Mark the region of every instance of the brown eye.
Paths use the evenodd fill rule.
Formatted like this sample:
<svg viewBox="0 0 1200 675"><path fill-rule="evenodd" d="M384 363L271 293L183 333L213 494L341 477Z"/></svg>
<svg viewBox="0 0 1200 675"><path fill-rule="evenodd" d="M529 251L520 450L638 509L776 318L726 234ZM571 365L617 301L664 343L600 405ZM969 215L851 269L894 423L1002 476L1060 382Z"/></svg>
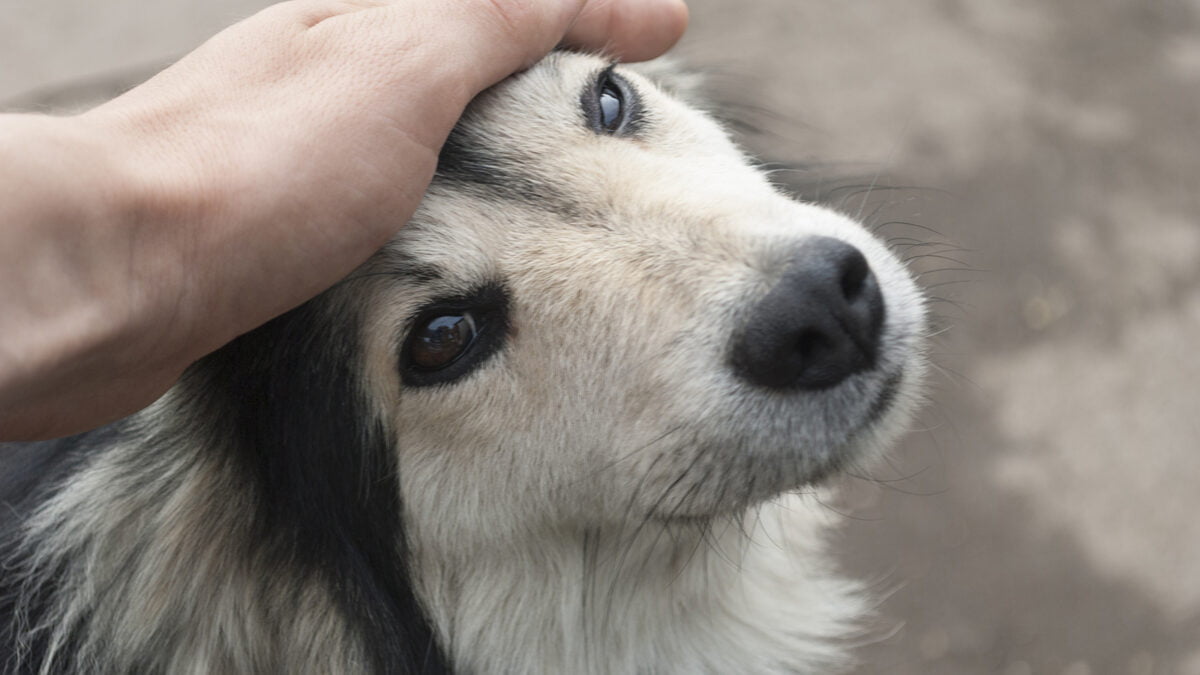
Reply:
<svg viewBox="0 0 1200 675"><path fill-rule="evenodd" d="M400 347L397 365L404 387L423 387L449 385L464 381L504 347L509 331L508 310L509 304L507 292L503 285L494 282L484 284L466 293L438 298L412 313L408 331Z"/></svg>
<svg viewBox="0 0 1200 675"><path fill-rule="evenodd" d="M448 366L460 357L472 345L476 336L476 325L474 319L470 313L465 312L461 314L453 314L437 316L427 321L413 332L410 350L410 356L413 366L426 370L437 370Z"/></svg>

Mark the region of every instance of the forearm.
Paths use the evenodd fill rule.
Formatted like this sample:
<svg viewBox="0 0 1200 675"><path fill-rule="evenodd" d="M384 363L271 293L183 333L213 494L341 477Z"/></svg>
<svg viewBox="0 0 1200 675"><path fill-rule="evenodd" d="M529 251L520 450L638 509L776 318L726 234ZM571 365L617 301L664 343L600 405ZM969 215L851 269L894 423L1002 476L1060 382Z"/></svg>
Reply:
<svg viewBox="0 0 1200 675"><path fill-rule="evenodd" d="M0 441L57 436L84 430L132 413L160 396L190 363L237 336L318 294L362 263L412 216L433 173L442 142L473 95L543 55L559 41L634 58L654 57L679 37L687 18L680 0L404 0L304 0L274 5L219 34L157 77L98 108L76 117L0 116Z"/></svg>
<svg viewBox="0 0 1200 675"><path fill-rule="evenodd" d="M43 411L75 395L71 385L111 373L117 379L123 362L133 357L129 347L136 349L140 290L137 266L129 259L136 245L135 224L141 215L135 177L122 164L116 138L102 133L83 118L64 118L34 115L0 115L0 384L0 439L37 436L50 422Z"/></svg>

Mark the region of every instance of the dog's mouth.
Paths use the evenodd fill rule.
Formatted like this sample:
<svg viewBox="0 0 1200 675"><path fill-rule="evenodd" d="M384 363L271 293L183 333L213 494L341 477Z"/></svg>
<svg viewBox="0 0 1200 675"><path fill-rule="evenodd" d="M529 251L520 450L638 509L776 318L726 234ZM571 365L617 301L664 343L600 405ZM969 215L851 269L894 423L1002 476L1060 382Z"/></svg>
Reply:
<svg viewBox="0 0 1200 675"><path fill-rule="evenodd" d="M905 373L902 369L890 374L885 378L881 389L869 408L863 428L868 428L880 422L895 405L904 381Z"/></svg>
<svg viewBox="0 0 1200 675"><path fill-rule="evenodd" d="M738 432L722 440L715 440L689 448L678 447L674 452L690 455L690 460L663 481L668 486L647 505L654 517L666 521L694 521L744 512L748 508L790 492L810 490L827 483L874 453L878 444L875 438L898 403L906 376L903 368L885 375L876 375L873 386L867 386L871 396L839 419L807 424L813 409L805 405L806 413L788 421L775 406L775 420L766 415L755 422L763 427L758 434L750 433L744 419ZM831 398L823 408L842 408L837 399L851 395L846 391L831 390L821 395ZM818 433L813 429L824 426Z"/></svg>
<svg viewBox="0 0 1200 675"><path fill-rule="evenodd" d="M903 386L905 375L904 370L898 370L885 377L879 390L869 405L861 423L850 430L844 442L837 445L826 456L823 462L812 470L807 480L797 488L818 486L831 480L855 463L863 459L863 455L868 453L872 445L870 439L880 425L884 424L889 412L894 409Z"/></svg>

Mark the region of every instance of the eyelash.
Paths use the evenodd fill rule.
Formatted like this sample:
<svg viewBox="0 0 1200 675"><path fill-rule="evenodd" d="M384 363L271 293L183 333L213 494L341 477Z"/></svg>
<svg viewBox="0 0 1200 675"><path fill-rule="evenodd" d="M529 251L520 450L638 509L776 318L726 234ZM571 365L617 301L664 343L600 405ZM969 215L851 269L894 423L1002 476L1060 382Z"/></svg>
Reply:
<svg viewBox="0 0 1200 675"><path fill-rule="evenodd" d="M638 98L635 89L622 77L614 72L615 64L600 72L590 86L586 88L582 96L582 107L589 126L596 134L619 136L626 136L635 131L638 120ZM605 98L615 100L617 107L615 111L605 104Z"/></svg>

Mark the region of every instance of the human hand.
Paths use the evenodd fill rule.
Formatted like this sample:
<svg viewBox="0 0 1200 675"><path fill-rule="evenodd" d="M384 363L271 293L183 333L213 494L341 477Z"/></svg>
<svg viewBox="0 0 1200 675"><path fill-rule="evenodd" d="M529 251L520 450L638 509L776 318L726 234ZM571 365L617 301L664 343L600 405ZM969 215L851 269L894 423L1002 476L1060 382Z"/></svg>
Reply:
<svg viewBox="0 0 1200 675"><path fill-rule="evenodd" d="M678 39L687 20L683 0L295 0L275 5L221 33L145 84L77 118L0 117L0 363L0 440L51 437L84 430L133 412L158 398L193 360L329 287L376 251L414 212L436 166L438 150L467 103L481 90L535 61L561 41L635 60L657 56Z"/></svg>

